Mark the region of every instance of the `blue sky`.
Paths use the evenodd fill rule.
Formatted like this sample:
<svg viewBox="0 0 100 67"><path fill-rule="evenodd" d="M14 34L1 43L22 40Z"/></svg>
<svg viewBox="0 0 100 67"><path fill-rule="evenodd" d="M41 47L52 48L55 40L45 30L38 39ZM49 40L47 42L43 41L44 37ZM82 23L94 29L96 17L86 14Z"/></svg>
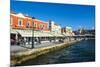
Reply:
<svg viewBox="0 0 100 67"><path fill-rule="evenodd" d="M18 1L16 1L12 0L11 3L11 11L13 11L17 13L22 13L28 15L32 17L32 16L40 20L46 21L51 20L52 20L58 24L59 24L63 27L67 26L71 26L73 30L75 30L79 28L79 27L83 27L89 29L93 28L94 26L95 28L95 6L91 5L92 6L88 5L80 5L68 4L64 4L50 3L34 2Z"/></svg>

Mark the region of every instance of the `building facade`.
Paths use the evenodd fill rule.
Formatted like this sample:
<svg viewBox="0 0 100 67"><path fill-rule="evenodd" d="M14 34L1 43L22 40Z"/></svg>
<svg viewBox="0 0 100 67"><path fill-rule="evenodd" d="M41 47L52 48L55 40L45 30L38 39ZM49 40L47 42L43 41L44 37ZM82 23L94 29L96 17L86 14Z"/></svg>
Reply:
<svg viewBox="0 0 100 67"><path fill-rule="evenodd" d="M75 35L73 32L71 27L65 26L67 27L65 27L61 29L61 33L67 36L71 36Z"/></svg>
<svg viewBox="0 0 100 67"><path fill-rule="evenodd" d="M45 22L37 19L33 17L27 16L26 16L21 13L15 14L17 13L11 13L10 16L10 26L11 34L10 32L11 38L10 37L11 41L11 44L17 44L15 43L19 44L18 43L24 44L22 43L27 44L32 44L33 42L34 40L34 42L39 40L39 42L43 40L50 40L50 36L51 38L51 39L55 40L55 38L62 37L65 35L67 36L71 36L75 34L72 32L72 28L70 27L60 28L62 27L54 22L55 21L49 20L49 22Z"/></svg>
<svg viewBox="0 0 100 67"><path fill-rule="evenodd" d="M41 31L39 30L47 31L48 29L48 23L37 19L33 19L32 17L26 16L20 13L18 14L11 13L10 16L10 24L12 29L25 29L23 30L27 29L31 29L34 28L34 30L38 30Z"/></svg>
<svg viewBox="0 0 100 67"><path fill-rule="evenodd" d="M49 20L49 29L52 33L53 32L57 34L61 34L61 26L57 24L54 23L56 22Z"/></svg>
<svg viewBox="0 0 100 67"><path fill-rule="evenodd" d="M22 41L20 40L26 41L22 43L32 44L32 38L36 39L36 36L38 38L40 36L44 36L42 35L43 33L41 32L46 32L47 31L48 32L49 31L48 27L48 23L34 18L27 16L24 15L20 13L16 14L17 13L11 13L10 16L10 29L11 33L10 34L11 44L16 44L17 42L17 45L19 41L21 44Z"/></svg>

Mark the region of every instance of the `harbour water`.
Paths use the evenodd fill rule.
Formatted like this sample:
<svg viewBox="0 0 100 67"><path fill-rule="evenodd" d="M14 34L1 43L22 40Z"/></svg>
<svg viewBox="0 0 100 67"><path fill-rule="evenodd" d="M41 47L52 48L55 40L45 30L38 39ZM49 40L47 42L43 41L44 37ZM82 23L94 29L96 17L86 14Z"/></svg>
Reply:
<svg viewBox="0 0 100 67"><path fill-rule="evenodd" d="M22 66L31 65L37 65L52 64L67 63L83 62L91 62L95 61L95 39L90 39L92 40L84 40L80 42L74 44L70 46L65 48L58 51L53 52L49 53L46 54L38 57L34 59L32 59L22 63L23 64L19 64Z"/></svg>

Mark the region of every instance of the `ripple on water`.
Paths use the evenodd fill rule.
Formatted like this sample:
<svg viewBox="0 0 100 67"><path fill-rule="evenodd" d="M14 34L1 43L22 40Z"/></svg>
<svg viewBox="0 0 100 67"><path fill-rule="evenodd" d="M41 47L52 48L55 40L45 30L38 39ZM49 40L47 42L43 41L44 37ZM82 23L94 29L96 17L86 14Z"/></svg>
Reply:
<svg viewBox="0 0 100 67"><path fill-rule="evenodd" d="M41 56L35 59L30 60L25 62L26 63L20 64L23 65L31 65L46 64L50 64L61 63L65 63L80 62L95 61L95 40L87 40L77 43L73 44L73 45L58 51L49 53Z"/></svg>

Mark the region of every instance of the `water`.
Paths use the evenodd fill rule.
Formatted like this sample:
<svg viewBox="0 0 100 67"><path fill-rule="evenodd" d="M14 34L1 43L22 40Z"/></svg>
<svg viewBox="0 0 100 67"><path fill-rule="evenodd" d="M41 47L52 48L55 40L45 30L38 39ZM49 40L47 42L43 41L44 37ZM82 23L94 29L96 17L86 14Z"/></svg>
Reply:
<svg viewBox="0 0 100 67"><path fill-rule="evenodd" d="M91 39L93 40L86 40L76 43L71 46L65 48L58 51L53 52L45 54L46 55L39 56L39 57L35 59L29 60L21 64L22 65L36 65L51 64L66 63L82 62L86 62L95 61L95 40Z"/></svg>

